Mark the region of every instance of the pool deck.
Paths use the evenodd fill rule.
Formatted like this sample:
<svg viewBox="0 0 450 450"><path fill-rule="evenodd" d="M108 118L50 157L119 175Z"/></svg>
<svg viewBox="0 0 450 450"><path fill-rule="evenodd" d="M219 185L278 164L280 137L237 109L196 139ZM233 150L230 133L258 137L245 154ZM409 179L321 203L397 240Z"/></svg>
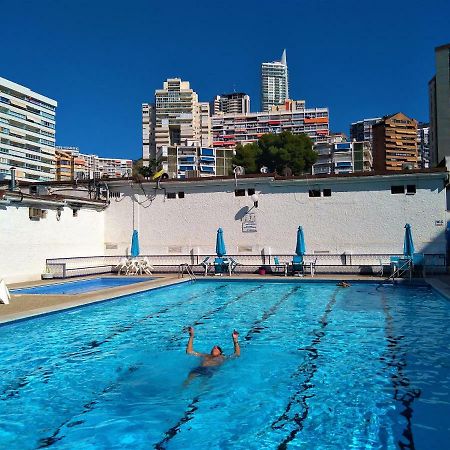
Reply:
<svg viewBox="0 0 450 450"><path fill-rule="evenodd" d="M31 317L81 306L162 287L189 281L189 278L178 278L177 274L168 274L164 275L156 275L154 279L148 281L81 294L63 295L47 295L13 294L9 305L0 304L0 324ZM295 277L285 277L278 275L268 275L264 276L249 274L227 277L219 278L224 281L228 279L237 280L259 280L300 281L339 281L343 279L347 281L366 281L379 282L383 280L378 277L370 276L333 274L317 275L313 278L306 276L301 278ZM450 300L450 275L441 275L431 278L424 279L428 283L442 295ZM9 285L9 290L27 287L74 281L74 279L58 280L43 280ZM86 280L100 277L96 276L77 278L77 280ZM197 279L217 279L217 277L201 277Z"/></svg>

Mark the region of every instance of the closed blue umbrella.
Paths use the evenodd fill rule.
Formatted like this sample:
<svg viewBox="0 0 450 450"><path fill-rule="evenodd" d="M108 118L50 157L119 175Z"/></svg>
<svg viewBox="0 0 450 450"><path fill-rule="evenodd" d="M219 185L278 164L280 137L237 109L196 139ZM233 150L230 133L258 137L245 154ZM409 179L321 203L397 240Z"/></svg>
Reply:
<svg viewBox="0 0 450 450"><path fill-rule="evenodd" d="M404 256L406 256L412 258L415 251L414 246L412 235L411 226L410 224L406 224L405 227L405 232L404 241L403 252Z"/></svg>
<svg viewBox="0 0 450 450"><path fill-rule="evenodd" d="M302 226L299 226L298 229L297 234L297 238L296 249L295 251L297 255L302 257L306 253L306 249L305 244L304 235Z"/></svg>
<svg viewBox="0 0 450 450"><path fill-rule="evenodd" d="M138 231L136 230L133 231L131 246L131 256L134 258L138 256L139 256L139 244Z"/></svg>
<svg viewBox="0 0 450 450"><path fill-rule="evenodd" d="M227 254L226 253L226 249L223 236L223 232L222 228L217 229L216 248L216 252L218 257L222 257Z"/></svg>

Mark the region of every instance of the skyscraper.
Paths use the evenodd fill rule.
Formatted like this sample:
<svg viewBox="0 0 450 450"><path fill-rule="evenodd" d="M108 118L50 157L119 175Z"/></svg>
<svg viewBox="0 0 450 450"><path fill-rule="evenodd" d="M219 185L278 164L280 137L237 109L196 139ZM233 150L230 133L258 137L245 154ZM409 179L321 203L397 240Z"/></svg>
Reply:
<svg viewBox="0 0 450 450"><path fill-rule="evenodd" d="M450 156L450 44L446 44L435 49L436 71L436 75L429 83L430 126L430 151L433 166L439 163L447 156Z"/></svg>
<svg viewBox="0 0 450 450"><path fill-rule="evenodd" d="M263 112L268 111L272 105L279 105L284 104L285 100L289 98L288 77L288 71L286 57L286 50L284 50L280 61L276 61L268 63L262 63L261 68L261 107Z"/></svg>
<svg viewBox="0 0 450 450"><path fill-rule="evenodd" d="M367 141L372 144L373 140L372 131L373 124L374 125L382 120L381 116L380 117L372 118L365 119L352 123L350 127L350 140L361 141Z"/></svg>

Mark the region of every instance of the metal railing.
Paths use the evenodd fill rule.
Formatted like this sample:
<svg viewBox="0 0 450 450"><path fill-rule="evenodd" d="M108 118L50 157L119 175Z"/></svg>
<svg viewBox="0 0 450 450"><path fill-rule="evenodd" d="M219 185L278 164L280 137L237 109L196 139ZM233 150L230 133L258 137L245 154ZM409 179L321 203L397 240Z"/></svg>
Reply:
<svg viewBox="0 0 450 450"><path fill-rule="evenodd" d="M315 273L320 274L342 273L353 274L382 275L391 271L391 257L402 257L402 254L379 254L375 253L355 254L344 253L340 254L323 253L325 254L304 254L304 262L307 267L312 263L315 267ZM124 257L123 255L115 256L94 256L46 259L47 270L56 278L66 278L87 275L104 274L117 272L117 266ZM172 254L157 255L142 255L138 258L147 258L154 268L153 273L179 273L181 265L189 265L193 274L205 274L203 262L209 256L209 263L213 263L216 255ZM256 273L262 266L269 274L275 265L274 256L262 254L234 254L229 256L235 259L238 264L233 273ZM447 263L445 254L425 254L423 267L426 274L441 273L446 271ZM291 265L294 254L277 254L279 262Z"/></svg>

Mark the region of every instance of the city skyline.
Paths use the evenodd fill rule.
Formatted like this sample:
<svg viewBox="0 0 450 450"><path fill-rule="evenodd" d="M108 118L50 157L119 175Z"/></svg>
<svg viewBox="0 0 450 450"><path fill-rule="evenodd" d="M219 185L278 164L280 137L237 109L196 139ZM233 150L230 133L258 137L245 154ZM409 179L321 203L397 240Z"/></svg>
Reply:
<svg viewBox="0 0 450 450"><path fill-rule="evenodd" d="M155 91L165 79L175 77L189 81L203 103L224 92L242 91L250 95L254 111L259 110L260 72L261 63L279 58L280 52L286 47L289 58L289 81L290 97L296 100L305 99L308 104L323 105L330 108L330 130L348 133L351 123L369 117L378 117L401 111L421 122L428 121L428 82L435 73L434 48L450 42L446 20L450 13L450 6L444 1L434 2L427 10L426 23L433 22L433 27L424 27L423 7L417 2L398 2L390 7L390 16L386 18L381 9L368 12L357 2L351 1L334 9L327 3L297 5L287 1L285 8L287 17L297 17L304 22L302 35L309 38L298 39L296 28L273 24L269 1L258 2L260 12L255 15L253 1L245 5L236 3L246 27L242 31L238 21L223 32L214 34L214 39L185 41L164 31L164 10L162 6L135 1L125 13L120 2L97 2L93 5L84 1L62 5L43 0L39 5L28 4L25 16L20 5L7 4L3 10L9 20L1 26L5 34L15 35L12 43L5 47L0 65L0 76L17 83L58 101L56 144L78 146L85 152L106 156L138 159L141 154L141 104L152 100ZM206 13L200 5L193 5L176 21L199 20L206 24L222 12L216 5ZM18 25L33 35L33 46L26 34L13 34ZM278 26L283 32L267 33L263 30ZM258 36L258 40L247 39L249 34ZM388 41L396 37L396 46ZM204 54L213 55L207 62ZM321 18L314 22L307 17ZM391 34L395 24L396 35ZM352 31L342 31L350 26Z"/></svg>

